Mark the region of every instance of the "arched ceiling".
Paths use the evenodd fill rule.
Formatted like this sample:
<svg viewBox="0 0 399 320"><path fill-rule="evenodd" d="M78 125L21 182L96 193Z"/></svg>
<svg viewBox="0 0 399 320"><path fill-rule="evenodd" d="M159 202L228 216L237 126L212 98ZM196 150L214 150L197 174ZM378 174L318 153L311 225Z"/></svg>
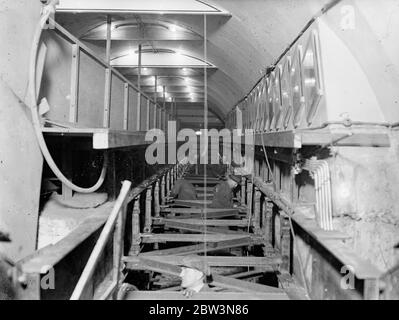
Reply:
<svg viewBox="0 0 399 320"><path fill-rule="evenodd" d="M104 1L87 1L65 0L60 2L65 12L61 10L57 13L57 20L71 32L86 42L100 54L105 54L107 13L112 13L112 40L111 61L133 82L137 82L138 44L142 45L141 85L143 90L154 96L154 76L159 77L159 86L165 86L168 96L176 99L179 114L187 123L200 122L200 114L193 114L192 110L200 108L204 100L204 66L207 65L207 87L210 115L220 122L236 103L243 98L266 70L295 38L310 19L332 0L220 0L198 1L193 0L143 1L126 0ZM204 35L204 13L207 14L207 31ZM204 57L204 39L205 35L207 40L207 51ZM185 116L198 119L189 122ZM77 7L85 2L85 9ZM161 91L156 95L162 97Z"/></svg>

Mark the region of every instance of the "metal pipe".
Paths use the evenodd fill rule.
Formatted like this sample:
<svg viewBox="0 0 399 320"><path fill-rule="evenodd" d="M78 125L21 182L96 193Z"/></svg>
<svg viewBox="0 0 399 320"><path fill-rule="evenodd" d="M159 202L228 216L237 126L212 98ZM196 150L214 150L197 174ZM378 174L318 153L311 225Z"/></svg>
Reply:
<svg viewBox="0 0 399 320"><path fill-rule="evenodd" d="M310 171L312 174L315 182L316 202L316 207L318 219L319 226L325 230L333 230L332 219L332 209L331 186L331 180L329 170L328 162L324 160L306 160L303 169Z"/></svg>

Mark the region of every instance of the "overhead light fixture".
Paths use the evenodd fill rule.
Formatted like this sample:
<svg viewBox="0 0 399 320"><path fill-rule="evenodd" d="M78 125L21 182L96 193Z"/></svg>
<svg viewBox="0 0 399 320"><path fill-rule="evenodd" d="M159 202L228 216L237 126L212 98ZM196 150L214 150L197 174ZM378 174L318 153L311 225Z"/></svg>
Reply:
<svg viewBox="0 0 399 320"><path fill-rule="evenodd" d="M145 67L143 68L141 69L146 72L146 71L149 69Z"/></svg>
<svg viewBox="0 0 399 320"><path fill-rule="evenodd" d="M201 134L203 133L199 130L195 132L197 136L203 135Z"/></svg>
<svg viewBox="0 0 399 320"><path fill-rule="evenodd" d="M186 68L182 68L182 70L184 73L188 71L190 69Z"/></svg>

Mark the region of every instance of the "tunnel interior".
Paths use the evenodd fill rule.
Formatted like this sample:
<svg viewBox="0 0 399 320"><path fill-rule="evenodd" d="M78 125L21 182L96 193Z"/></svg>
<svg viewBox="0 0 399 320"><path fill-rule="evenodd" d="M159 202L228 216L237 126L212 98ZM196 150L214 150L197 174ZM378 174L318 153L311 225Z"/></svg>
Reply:
<svg viewBox="0 0 399 320"><path fill-rule="evenodd" d="M0 25L0 37L6 45L0 56L0 114L0 173L0 249L15 263L17 271L38 281L49 274L46 265L56 270L55 286L63 290L36 290L26 281L17 281L15 298L64 299L74 298L85 268L93 268L79 297L97 299L117 290L124 297L169 297L179 290L180 270L186 254L207 262L214 278L206 279L215 297L238 297L306 299L398 299L399 187L399 92L399 27L399 0L384 0L377 6L373 0L245 0L191 0L145 1L51 0L8 3ZM221 211L211 207L219 184L234 175L239 181L231 193L231 207ZM131 183L94 266L89 263L127 183ZM170 195L178 180L188 180L196 191L196 200L188 203ZM4 295L12 295L6 285Z"/></svg>

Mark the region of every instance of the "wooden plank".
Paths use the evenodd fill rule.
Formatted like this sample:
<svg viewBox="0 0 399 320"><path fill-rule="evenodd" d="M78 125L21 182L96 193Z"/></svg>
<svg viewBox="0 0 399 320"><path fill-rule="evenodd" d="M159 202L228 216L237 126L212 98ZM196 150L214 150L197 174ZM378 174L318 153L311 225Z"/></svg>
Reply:
<svg viewBox="0 0 399 320"><path fill-rule="evenodd" d="M186 255L207 252L211 252L240 247L251 245L254 243L252 237L242 238L243 239L222 241L213 243L207 243L206 246L204 244L200 244L187 246L182 246L169 249L151 251L149 252L141 253L141 255L172 255L170 254L179 255Z"/></svg>
<svg viewBox="0 0 399 320"><path fill-rule="evenodd" d="M329 231L321 229L316 223L315 219L307 217L301 210L306 210L308 209L303 209L297 206L295 214L292 217L293 222L300 226L304 231L316 239L320 240L337 239L346 240L351 238L350 236L339 231L335 230ZM314 210L313 208L310 210Z"/></svg>
<svg viewBox="0 0 399 320"><path fill-rule="evenodd" d="M299 148L306 145L327 145L333 142L337 146L347 146L370 147L389 147L391 146L389 135L385 133L374 133L356 132L352 130L353 135L348 136L349 131L340 133L332 132L328 131L322 132L314 130L301 130L296 132L292 131L274 132L263 133L263 141L266 147ZM255 144L258 146L262 146L261 132L255 135ZM244 137L242 142L244 144Z"/></svg>
<svg viewBox="0 0 399 320"><path fill-rule="evenodd" d="M177 220L172 221L168 219L164 221L164 227L167 228L190 231L195 232L218 234L234 234L238 235L243 234L249 234L247 233L242 231L230 230L226 228L214 227L212 227L204 225L195 225L183 222L184 221L175 221ZM187 219L181 219L185 221Z"/></svg>
<svg viewBox="0 0 399 320"><path fill-rule="evenodd" d="M205 185L213 186L221 182L219 181L221 180L208 180L207 179L206 184L204 179L183 179L190 183L194 185ZM209 187L208 188L209 190Z"/></svg>
<svg viewBox="0 0 399 320"><path fill-rule="evenodd" d="M218 213L214 213L200 214L184 215L180 215L176 218L178 218L182 220L194 218L197 219L204 219L205 217L210 220L213 219L217 219L229 217L238 217L238 214L232 214L225 212L222 212ZM165 217L172 217L172 218L176 217L176 215L170 214L166 214Z"/></svg>
<svg viewBox="0 0 399 320"><path fill-rule="evenodd" d="M169 242L215 242L231 240L235 240L247 238L247 236L243 235L236 235L214 234L205 235L199 234L201 235L195 234L142 234L142 243Z"/></svg>
<svg viewBox="0 0 399 320"><path fill-rule="evenodd" d="M145 140L145 132L120 131L116 130L107 130L109 131L97 132L93 135L93 149L105 149L125 147L131 146L146 145L152 143Z"/></svg>
<svg viewBox="0 0 399 320"><path fill-rule="evenodd" d="M170 212L174 214L200 214L205 212L205 210L208 214L211 213L227 213L238 214L238 209L227 209L207 208L168 208L168 212Z"/></svg>
<svg viewBox="0 0 399 320"><path fill-rule="evenodd" d="M339 133L325 132L301 132L302 140L302 145L327 145L332 142L337 141L334 145L339 146L347 146L370 147L390 147L391 145L389 135L384 133L375 133L353 132L352 131L353 135L348 136L348 132Z"/></svg>
<svg viewBox="0 0 399 320"><path fill-rule="evenodd" d="M208 219L210 220L197 219L187 218L189 219L184 219L184 222L188 224L197 225L218 226L230 226L243 227L247 227L248 223L249 222L245 219ZM156 220L161 223L165 223L169 221L173 222L174 221L181 221L181 219L170 219L160 218Z"/></svg>
<svg viewBox="0 0 399 320"><path fill-rule="evenodd" d="M204 182L205 182L205 176L192 177L184 176L184 180L188 181L192 181L193 183ZM206 180L207 183L214 183L222 181L218 178L215 178L207 177ZM201 190L201 191L205 191L203 190L207 189L209 190L209 188L202 187ZM200 187L195 187L198 188Z"/></svg>
<svg viewBox="0 0 399 320"><path fill-rule="evenodd" d="M263 135L263 141L267 147L277 147L294 148L298 148L298 149L302 147L302 140L301 135L292 131L286 131L284 132L277 132L261 133L255 134L255 145L262 146L262 139L261 135ZM244 137L242 142L244 144Z"/></svg>
<svg viewBox="0 0 399 320"><path fill-rule="evenodd" d="M238 290L242 292L253 292L260 293L271 294L281 297L279 299L288 300L287 294L281 289L269 286L253 283L245 281L224 276L216 275L212 275L213 279L212 284L213 285L224 288Z"/></svg>
<svg viewBox="0 0 399 320"><path fill-rule="evenodd" d="M213 201L205 200L180 200L178 199L174 201L174 203L175 205L191 207L195 207L200 208L205 206L205 205L209 206L212 202Z"/></svg>
<svg viewBox="0 0 399 320"><path fill-rule="evenodd" d="M353 269L357 278L362 280L371 279L377 279L384 273L368 261L360 257L350 248L339 240L324 240L322 245L344 265L351 266Z"/></svg>
<svg viewBox="0 0 399 320"><path fill-rule="evenodd" d="M60 136L83 137L88 137L92 139L92 145L93 149L106 149L117 148L150 144L152 142L145 141L145 132L138 132L118 130L94 128L70 128L48 127L43 127L42 132L47 136Z"/></svg>
<svg viewBox="0 0 399 320"><path fill-rule="evenodd" d="M148 255L144 255L145 261L152 260L174 265L184 265L184 260L189 259L197 261L201 261L210 267L214 266L217 267L254 267L265 268L265 272L275 270L276 266L282 262L281 258L277 256L272 258L273 257L249 257L227 256L200 256L196 255L188 256L171 255L165 256L153 255L155 256ZM137 256L132 256L124 257L123 261L129 265L129 268L133 268L135 266L140 266L142 257L141 255Z"/></svg>
<svg viewBox="0 0 399 320"><path fill-rule="evenodd" d="M281 300L283 299L281 294L269 293L245 292L219 292L208 291L202 292L194 293L192 297L188 300L225 300L229 301L240 300ZM186 299L181 292L157 290L158 291L129 291L126 296L125 300L181 300Z"/></svg>
<svg viewBox="0 0 399 320"><path fill-rule="evenodd" d="M77 247L101 228L105 223L107 216L102 217L89 218L65 237L56 243L57 244L47 246L37 251L33 254L25 258L19 263L23 271L27 273L47 273L45 269L53 267L69 254Z"/></svg>

